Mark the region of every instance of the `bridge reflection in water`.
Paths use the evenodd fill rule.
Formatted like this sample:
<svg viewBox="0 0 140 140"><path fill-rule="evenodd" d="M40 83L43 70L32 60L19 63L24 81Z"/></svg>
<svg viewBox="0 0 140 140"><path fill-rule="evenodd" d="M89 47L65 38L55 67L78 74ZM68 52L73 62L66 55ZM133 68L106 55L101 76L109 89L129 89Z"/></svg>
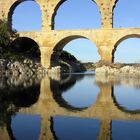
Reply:
<svg viewBox="0 0 140 140"><path fill-rule="evenodd" d="M65 75L61 80L59 77L55 77L51 78L47 76L40 81L40 83L31 85L33 86L28 86L24 88L20 86L11 89L10 86L8 90L3 88L1 89L1 94L0 98L1 102L0 123L1 126L0 131L0 139L3 140L16 139L15 132L13 132L14 119L19 115L36 116L40 124L40 129L37 134L40 140L46 140L46 139L50 140L57 139L56 124L57 119L67 118L71 118L70 120L77 121L73 118L95 119L95 124L100 126L97 130L97 138L95 139L102 140L111 140L112 134L112 121L114 126L116 121L140 121L140 110L130 110L117 103L114 92L114 85L120 85L124 84L135 86L138 88L140 84L139 80L134 79L134 83L132 79L108 77L96 77L96 79L94 75L90 75L84 76L93 78L93 85L96 85L99 89L99 94L96 93L97 97L96 101L92 105L83 107L77 107L73 106L66 101L63 97L63 92L68 90L68 89L73 87L78 81L82 81L83 75ZM30 118L31 122L33 123L32 117Z"/></svg>

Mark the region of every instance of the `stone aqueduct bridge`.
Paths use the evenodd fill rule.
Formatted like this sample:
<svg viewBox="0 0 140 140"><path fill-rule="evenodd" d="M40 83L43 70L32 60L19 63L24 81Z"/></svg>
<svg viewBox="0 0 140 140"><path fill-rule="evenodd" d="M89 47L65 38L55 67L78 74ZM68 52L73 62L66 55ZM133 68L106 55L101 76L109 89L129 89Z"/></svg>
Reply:
<svg viewBox="0 0 140 140"><path fill-rule="evenodd" d="M94 43L95 43L98 50L100 56L102 61L103 60L109 62L113 62L114 57L114 53L116 48L120 42L128 38L136 37L140 37L140 30L139 28L117 29L112 28L113 24L112 25L113 13L114 7L117 6L117 1L119 0L96 0L92 1L95 2L101 14L101 29L76 30L67 30L57 31L53 29L55 23L54 22L54 18L57 13L57 11L60 6L66 0L35 0L35 1L40 7L40 9L42 13L42 31L38 32L20 32L20 37L26 37L30 38L35 41L38 45L41 53L41 60L42 66L46 67L47 68L51 66L56 62L59 55L63 48L68 42L78 38L86 38L90 40ZM1 19L4 18L8 19L10 27L11 27L12 23L12 15L16 6L22 2L26 1L24 0L8 0L4 1L0 1L0 13L2 13L0 16Z"/></svg>
<svg viewBox="0 0 140 140"><path fill-rule="evenodd" d="M32 115L40 115L41 117L41 121L40 140L51 140L55 139L54 131L52 129L53 126L52 117L57 116L67 116L85 118L95 118L99 120L100 122L100 127L98 136L98 140L111 140L111 124L112 120L131 121L140 121L140 113L126 110L120 107L117 104L114 97L113 96L114 93L111 82L109 85L109 83L105 84L104 81L97 81L96 83L100 89L99 93L96 100L95 104L94 104L87 108L83 108L82 110L74 109L69 109L63 106L63 107L57 102L53 95L57 93L53 93L50 87L51 87L51 80L47 77L45 77L41 82L40 91L40 95L37 102L30 107L28 108L24 108L20 109L18 113ZM5 140L10 140L9 135L9 134L6 127L2 128L0 128L0 139ZM59 92L59 81L57 84L57 81L54 88L58 90L56 91Z"/></svg>
<svg viewBox="0 0 140 140"><path fill-rule="evenodd" d="M79 38L86 38L90 40L94 43L95 43L101 58L101 60L112 63L114 59L114 54L117 46L118 46L120 42L128 38L136 37L140 37L140 29L136 29L138 28L134 29L109 29L83 30L60 31L42 32L31 32L33 33L20 32L20 36L23 37L27 37L31 38L37 42L39 44L41 53L41 62L43 66L47 68L48 67L52 65L50 64L55 64L55 61L58 60L59 55L61 51L66 44L72 40ZM89 54L84 54L87 55Z"/></svg>

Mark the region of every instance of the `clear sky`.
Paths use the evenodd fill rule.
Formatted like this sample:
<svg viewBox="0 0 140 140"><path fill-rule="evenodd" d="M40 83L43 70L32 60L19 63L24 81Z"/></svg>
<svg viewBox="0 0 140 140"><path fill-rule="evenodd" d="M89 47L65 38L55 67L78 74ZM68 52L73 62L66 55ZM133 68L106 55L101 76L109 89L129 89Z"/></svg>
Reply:
<svg viewBox="0 0 140 140"><path fill-rule="evenodd" d="M100 14L96 5L92 0L68 0L62 4L58 10L55 19L55 30L68 29L81 29L100 28L101 26L101 19ZM40 8L35 2L31 1L26 1L18 5L14 12L13 19L13 28L17 29L19 31L24 31L41 30L41 13ZM113 19L114 25L112 27L117 28L140 27L140 0L119 0L114 11L114 21ZM84 62L90 61L91 62L97 62L100 58L96 47L94 43L87 39L77 39L68 43L64 48L66 50L70 52L74 55L80 60ZM140 39L135 38L137 39L128 39L122 42L117 48L115 55L115 61L118 62L140 62L140 54L139 56L140 48Z"/></svg>

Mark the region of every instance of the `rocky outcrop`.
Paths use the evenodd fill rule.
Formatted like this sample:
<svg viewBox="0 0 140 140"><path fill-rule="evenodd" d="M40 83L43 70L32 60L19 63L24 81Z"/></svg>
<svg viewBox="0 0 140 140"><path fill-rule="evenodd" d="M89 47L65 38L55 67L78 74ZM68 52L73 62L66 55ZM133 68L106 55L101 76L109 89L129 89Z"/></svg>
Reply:
<svg viewBox="0 0 140 140"><path fill-rule="evenodd" d="M41 64L34 61L30 59L25 59L21 61L19 61L0 59L0 79L3 78L8 80L5 80L9 83L13 83L14 85L18 85L22 83L25 85L28 83L29 85L33 83L32 82L30 79L33 79L37 81L41 79L42 78L47 75L50 78L56 80L60 79L61 75L61 70L63 69L59 66L53 67L49 69L46 69L41 66Z"/></svg>
<svg viewBox="0 0 140 140"><path fill-rule="evenodd" d="M41 77L47 73L47 70L40 65L42 64L33 61L29 59L25 59L22 61L15 60L17 61L10 60L0 59L0 75L11 76L15 76L24 75L26 77L30 77L36 75Z"/></svg>
<svg viewBox="0 0 140 140"><path fill-rule="evenodd" d="M125 65L118 68L119 67L115 67L103 65L103 66L96 68L95 72L97 76L98 75L123 75L131 77L138 77L139 76L140 78L140 66L138 65Z"/></svg>

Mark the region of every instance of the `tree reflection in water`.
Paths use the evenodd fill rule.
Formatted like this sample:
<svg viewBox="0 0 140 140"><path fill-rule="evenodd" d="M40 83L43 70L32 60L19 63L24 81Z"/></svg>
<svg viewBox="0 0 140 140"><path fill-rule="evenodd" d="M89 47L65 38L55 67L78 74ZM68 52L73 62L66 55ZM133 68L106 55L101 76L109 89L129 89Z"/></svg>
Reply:
<svg viewBox="0 0 140 140"><path fill-rule="evenodd" d="M14 85L8 85L7 81L4 78L4 81L1 81L0 94L0 126L2 126L7 123L7 122L12 115L16 115L15 114L20 108L29 107L37 101L39 97L40 91L40 84L34 83L31 85L26 84L26 86L21 83L18 86Z"/></svg>

